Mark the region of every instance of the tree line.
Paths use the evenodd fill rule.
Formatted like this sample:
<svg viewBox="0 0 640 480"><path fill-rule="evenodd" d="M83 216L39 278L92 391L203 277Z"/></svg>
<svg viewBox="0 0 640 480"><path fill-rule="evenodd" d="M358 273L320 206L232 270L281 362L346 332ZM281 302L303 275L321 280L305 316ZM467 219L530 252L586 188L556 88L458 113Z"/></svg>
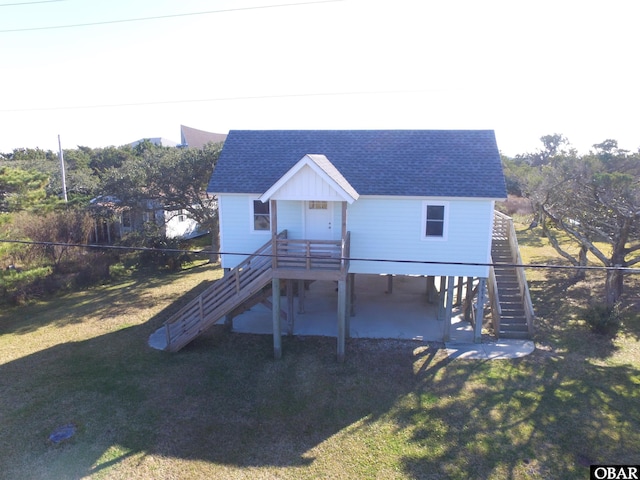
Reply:
<svg viewBox="0 0 640 480"><path fill-rule="evenodd" d="M221 144L209 144L200 149L157 146L146 139L135 146L97 148L81 147L63 150L65 169L67 202L64 198L61 166L58 152L39 149L16 149L11 152L0 154L0 239L83 244L96 240L97 225L114 221L124 212L137 210L142 205L160 205L191 218L199 223L202 231L215 231L217 227L217 215L214 198L206 193L206 187L221 150ZM11 266L11 279L16 280L15 268L34 269L46 266L52 275L63 275L85 271L86 283L108 274L109 267L114 261L113 255L98 251L84 251L59 245L42 246L0 243L0 265L3 269L0 290L7 289L8 278L5 270ZM164 238L157 218L149 218L143 229L117 241L129 246L174 247L180 246ZM99 202L108 198L111 202Z"/></svg>
<svg viewBox="0 0 640 480"><path fill-rule="evenodd" d="M640 152L632 152L619 148L617 141L609 139L597 144L586 154L579 154L562 134L554 134L541 137L542 147L535 152L518 155L513 158L502 157L509 193L526 197L531 201L535 216L530 228L537 228L561 256L573 266L586 267L588 259L592 259L600 265L608 268L606 272L604 305L610 310L615 307L624 291L626 270L640 263ZM576 280L585 275L583 270L577 269Z"/></svg>
<svg viewBox="0 0 640 480"><path fill-rule="evenodd" d="M97 148L81 147L64 151L68 202L63 202L62 181L58 153L37 149L19 149L0 155L0 233L4 238L35 238L39 235L57 241L79 242L90 234L90 216L92 199L107 197L117 198L121 208L133 208L141 202L152 200L182 210L212 233L217 230L215 199L206 194L206 185L220 153L222 144L210 144L201 149L186 149L156 146L147 140L135 146ZM562 134L551 134L541 138L542 146L537 151L502 158L508 192L529 199L535 213L531 226L540 232L567 262L577 267L586 266L589 259L607 268L604 303L609 310L618 303L624 290L626 269L636 266L640 261L640 153L620 149L616 140L607 140L597 144L586 154L579 154ZM59 269L65 264L62 252L51 252L50 263ZM7 247L0 245L0 258L6 257ZM577 278L584 274L584 270L577 269Z"/></svg>

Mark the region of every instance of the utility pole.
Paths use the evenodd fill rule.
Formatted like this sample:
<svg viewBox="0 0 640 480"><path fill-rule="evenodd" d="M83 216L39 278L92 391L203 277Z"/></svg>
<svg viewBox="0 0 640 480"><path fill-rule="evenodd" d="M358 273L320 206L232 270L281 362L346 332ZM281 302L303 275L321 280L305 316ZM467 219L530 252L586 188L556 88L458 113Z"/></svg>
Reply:
<svg viewBox="0 0 640 480"><path fill-rule="evenodd" d="M61 170L62 182L63 194L65 203L68 202L66 182L65 166L64 165L63 151L62 151L60 135L58 133L59 152L60 166Z"/></svg>

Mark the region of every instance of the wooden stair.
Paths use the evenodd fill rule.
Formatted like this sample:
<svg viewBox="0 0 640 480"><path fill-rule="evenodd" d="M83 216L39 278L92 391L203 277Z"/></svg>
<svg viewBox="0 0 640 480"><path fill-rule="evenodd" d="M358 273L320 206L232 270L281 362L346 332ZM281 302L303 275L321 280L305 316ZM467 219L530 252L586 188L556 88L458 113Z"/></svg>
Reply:
<svg viewBox="0 0 640 480"><path fill-rule="evenodd" d="M256 304L261 303L268 298L267 294L271 291L272 269L272 243L269 241L235 268L169 318L149 339L149 345L156 349L174 352L179 350L228 314L236 315Z"/></svg>
<svg viewBox="0 0 640 480"><path fill-rule="evenodd" d="M507 265L512 264L511 257L511 251L507 241L494 241L492 247L492 258L494 265L494 271L497 283L500 307L501 312L500 319L500 331L497 333L500 338L511 338L526 339L530 338L527 320L517 275L515 267ZM499 265L501 263L507 264L503 266Z"/></svg>
<svg viewBox="0 0 640 480"><path fill-rule="evenodd" d="M513 222L509 217L496 212L494 226L491 255L493 265L491 275L489 292L492 297L492 315L494 332L499 338L530 339L533 334L533 310L528 287L523 268L514 265L522 265Z"/></svg>

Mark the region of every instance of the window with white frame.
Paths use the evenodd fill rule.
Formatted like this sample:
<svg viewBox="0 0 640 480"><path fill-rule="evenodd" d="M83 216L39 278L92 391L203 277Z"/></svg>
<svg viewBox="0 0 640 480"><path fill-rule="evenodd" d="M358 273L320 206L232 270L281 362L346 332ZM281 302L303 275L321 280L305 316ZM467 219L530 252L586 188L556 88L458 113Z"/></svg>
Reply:
<svg viewBox="0 0 640 480"><path fill-rule="evenodd" d="M446 239L447 235L448 219L448 206L447 202L424 202L423 206L422 225L422 239Z"/></svg>
<svg viewBox="0 0 640 480"><path fill-rule="evenodd" d="M270 223L270 211L269 202L264 202L264 203L259 200L253 200L252 215L252 229L255 231L270 231L271 226Z"/></svg>

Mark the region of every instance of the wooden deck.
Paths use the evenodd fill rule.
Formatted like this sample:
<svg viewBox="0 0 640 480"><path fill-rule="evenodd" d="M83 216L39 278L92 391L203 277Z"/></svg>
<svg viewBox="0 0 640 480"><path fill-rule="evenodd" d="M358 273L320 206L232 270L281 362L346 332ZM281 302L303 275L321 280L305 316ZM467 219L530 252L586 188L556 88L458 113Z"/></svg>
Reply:
<svg viewBox="0 0 640 480"><path fill-rule="evenodd" d="M323 240L311 240L307 239L301 240L286 238L286 230L284 238L277 238L272 267L273 278L297 280L344 280L348 272L350 248L350 233L347 232L344 239L339 241Z"/></svg>

